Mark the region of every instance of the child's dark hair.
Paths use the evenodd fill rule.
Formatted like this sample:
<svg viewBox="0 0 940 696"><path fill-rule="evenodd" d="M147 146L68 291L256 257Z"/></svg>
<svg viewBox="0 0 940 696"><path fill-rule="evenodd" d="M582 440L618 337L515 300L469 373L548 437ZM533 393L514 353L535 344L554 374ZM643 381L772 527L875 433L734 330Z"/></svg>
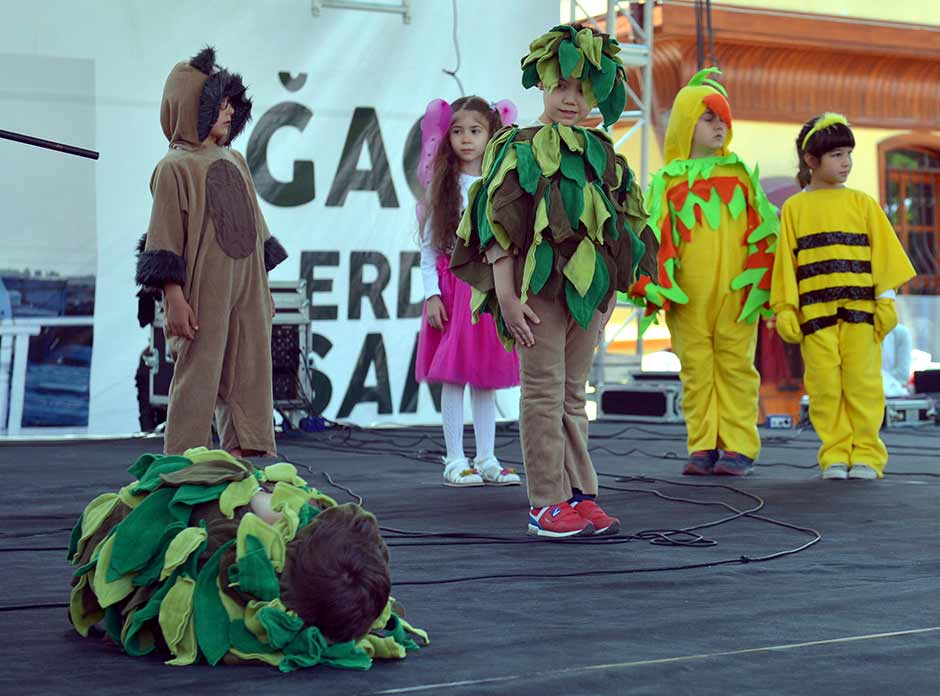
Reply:
<svg viewBox="0 0 940 696"><path fill-rule="evenodd" d="M855 142L854 135L849 127L843 123L835 123L814 133L808 140L804 150L803 143L809 133L823 115L819 115L809 120L802 128L796 140L796 145L799 169L797 175L797 180L800 188L804 188L811 183L812 172L805 160L804 154L811 154L819 160L827 153L839 148L846 147L855 148Z"/></svg>
<svg viewBox="0 0 940 696"><path fill-rule="evenodd" d="M375 517L355 504L345 504L326 509L298 534L290 566L286 568L288 591L284 598L285 605L294 610L307 624L316 626L329 641L338 642L360 639L365 635L385 608L390 594L391 584L388 549L381 537Z"/></svg>
<svg viewBox="0 0 940 696"><path fill-rule="evenodd" d="M460 161L450 144L449 134L443 139L436 153L431 165L431 182L426 192L425 202L427 222L433 246L440 251L449 253L454 243L456 230L460 222L461 200L459 179L460 173ZM474 111L482 114L491 138L502 125L498 112L486 101L480 97L472 95L460 98L450 104L453 116L462 111Z"/></svg>
<svg viewBox="0 0 940 696"><path fill-rule="evenodd" d="M560 26L569 26L573 28L576 32L579 32L586 28L590 30L594 36L601 36L603 33L593 26L589 24L584 24L580 22L573 22Z"/></svg>

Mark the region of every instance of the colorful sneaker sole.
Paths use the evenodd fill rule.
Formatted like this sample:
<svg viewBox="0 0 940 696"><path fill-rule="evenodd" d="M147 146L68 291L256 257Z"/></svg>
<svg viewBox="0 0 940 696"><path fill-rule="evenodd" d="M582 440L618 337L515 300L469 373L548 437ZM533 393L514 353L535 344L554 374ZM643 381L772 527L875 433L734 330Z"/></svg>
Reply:
<svg viewBox="0 0 940 696"><path fill-rule="evenodd" d="M753 466L743 467L728 467L719 465L715 465L714 474L718 475L735 476L741 477L751 475L753 472Z"/></svg>
<svg viewBox="0 0 940 696"><path fill-rule="evenodd" d="M690 475L703 476L715 474L714 465L710 461L706 460L696 461L698 460L690 460L685 466L683 470L683 475Z"/></svg>
<svg viewBox="0 0 940 696"><path fill-rule="evenodd" d="M615 520L608 526L600 529L596 529L593 534L595 536L601 536L612 535L617 534L620 530L621 526L619 520Z"/></svg>
<svg viewBox="0 0 940 696"><path fill-rule="evenodd" d="M595 532L593 525L589 521L583 529L561 532L555 532L541 528L537 525L530 523L528 526L527 535L550 539L556 539L583 536L592 536Z"/></svg>

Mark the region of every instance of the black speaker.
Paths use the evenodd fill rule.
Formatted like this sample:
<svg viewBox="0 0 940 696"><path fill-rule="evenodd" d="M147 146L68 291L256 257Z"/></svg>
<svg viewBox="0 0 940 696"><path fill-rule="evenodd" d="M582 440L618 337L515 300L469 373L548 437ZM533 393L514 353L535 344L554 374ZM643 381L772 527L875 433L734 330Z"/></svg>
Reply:
<svg viewBox="0 0 940 696"><path fill-rule="evenodd" d="M601 410L606 414L634 415L639 416L662 416L667 413L667 401L666 394L662 392L616 391L606 391L601 394Z"/></svg>
<svg viewBox="0 0 940 696"><path fill-rule="evenodd" d="M933 369L929 370L919 371L914 372L914 389L915 393L923 394L940 393L940 369Z"/></svg>

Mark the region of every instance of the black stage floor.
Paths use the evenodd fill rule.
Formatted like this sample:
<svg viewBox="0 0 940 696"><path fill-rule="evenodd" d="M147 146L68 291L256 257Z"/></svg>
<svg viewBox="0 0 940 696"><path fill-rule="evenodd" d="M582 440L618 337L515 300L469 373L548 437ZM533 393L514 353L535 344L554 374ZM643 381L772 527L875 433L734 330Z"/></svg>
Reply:
<svg viewBox="0 0 940 696"><path fill-rule="evenodd" d="M269 667L167 667L158 659L125 657L113 646L76 637L66 620L69 569L63 557L70 527L88 500L129 481L125 470L140 453L160 450L160 439L0 444L3 491L0 501L0 632L7 647L0 677L1 693L58 694L67 693L384 694L937 694L940 690L940 428L889 431L890 475L882 481L822 481L814 465L817 441L813 432L765 431L762 463L749 479L692 479L678 475L681 464L668 454L685 451L683 427L593 423L592 449L602 480L604 506L623 520L622 538L595 543L552 543L527 540L525 491L520 487L457 490L440 485L438 429L339 430L279 440L280 450L310 482L344 502L351 496L329 484L321 471L358 494L386 528L439 534L420 538L389 531L395 595L405 606L412 623L430 630L432 645L400 662L377 662L370 672L347 672L321 667L284 675ZM714 546L652 544L653 539L692 542L693 536L641 534L650 530L673 530L709 524L697 531ZM498 451L509 464L520 457L515 426L499 426ZM763 502L760 512L739 515Z"/></svg>

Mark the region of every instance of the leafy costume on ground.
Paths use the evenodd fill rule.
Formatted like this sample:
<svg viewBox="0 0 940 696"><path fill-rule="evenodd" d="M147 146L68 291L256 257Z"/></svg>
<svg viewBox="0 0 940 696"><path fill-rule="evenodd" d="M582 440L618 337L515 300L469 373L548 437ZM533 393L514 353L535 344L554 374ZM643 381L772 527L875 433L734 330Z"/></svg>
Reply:
<svg viewBox="0 0 940 696"><path fill-rule="evenodd" d="M647 196L651 224L659 241L658 280L640 278L629 291L635 302L647 310L641 322L642 333L664 309L674 348L682 363L683 407L689 431L688 446L690 452L722 449L756 459L760 446L757 430L759 377L754 365L758 317L771 315L769 296L779 223L776 210L760 188L758 168L751 169L729 148L732 135L731 111L724 88L711 77L720 71L712 67L698 72L676 96L670 116L664 145L665 167L652 176ZM725 141L712 157L690 158L696 122L709 109L728 126Z"/></svg>
<svg viewBox="0 0 940 696"><path fill-rule="evenodd" d="M572 317L586 329L597 309L605 306L613 292L630 288L639 265L642 273L654 275L655 238L646 224L647 217L635 176L623 156L616 153L609 135L599 130L555 123L525 128L510 125L495 133L484 154L482 178L471 186L450 266L456 276L473 286L472 308L476 317L482 312L492 313L505 346L510 349L514 343L503 324L495 292L491 267L483 255L494 243L514 254L515 280L522 303L532 294L563 298ZM523 86L530 87L541 81L545 89L553 89L561 78L578 78L589 104L600 108L606 127L618 120L625 102L624 73L616 40L569 26L558 26L532 43L523 63Z"/></svg>
<svg viewBox="0 0 940 696"><path fill-rule="evenodd" d="M412 636L426 642L428 636L393 612L393 599L367 635L356 641L329 644L316 626L307 625L290 607L292 591L285 572L300 541L313 530L311 525L320 511L336 504L330 497L308 486L290 463L277 463L259 470L223 451L197 448L178 456L142 455L128 471L137 479L115 492L102 494L89 503L73 529L67 557L74 567L69 615L76 632L86 637L96 624L129 655L140 656L156 651L170 655L167 665L189 665L204 659L208 664L249 662L270 664L285 672L320 664L351 669L368 669L375 658L401 658L419 646ZM247 507L261 485L272 492L271 507L282 515L274 525L264 521Z"/></svg>

